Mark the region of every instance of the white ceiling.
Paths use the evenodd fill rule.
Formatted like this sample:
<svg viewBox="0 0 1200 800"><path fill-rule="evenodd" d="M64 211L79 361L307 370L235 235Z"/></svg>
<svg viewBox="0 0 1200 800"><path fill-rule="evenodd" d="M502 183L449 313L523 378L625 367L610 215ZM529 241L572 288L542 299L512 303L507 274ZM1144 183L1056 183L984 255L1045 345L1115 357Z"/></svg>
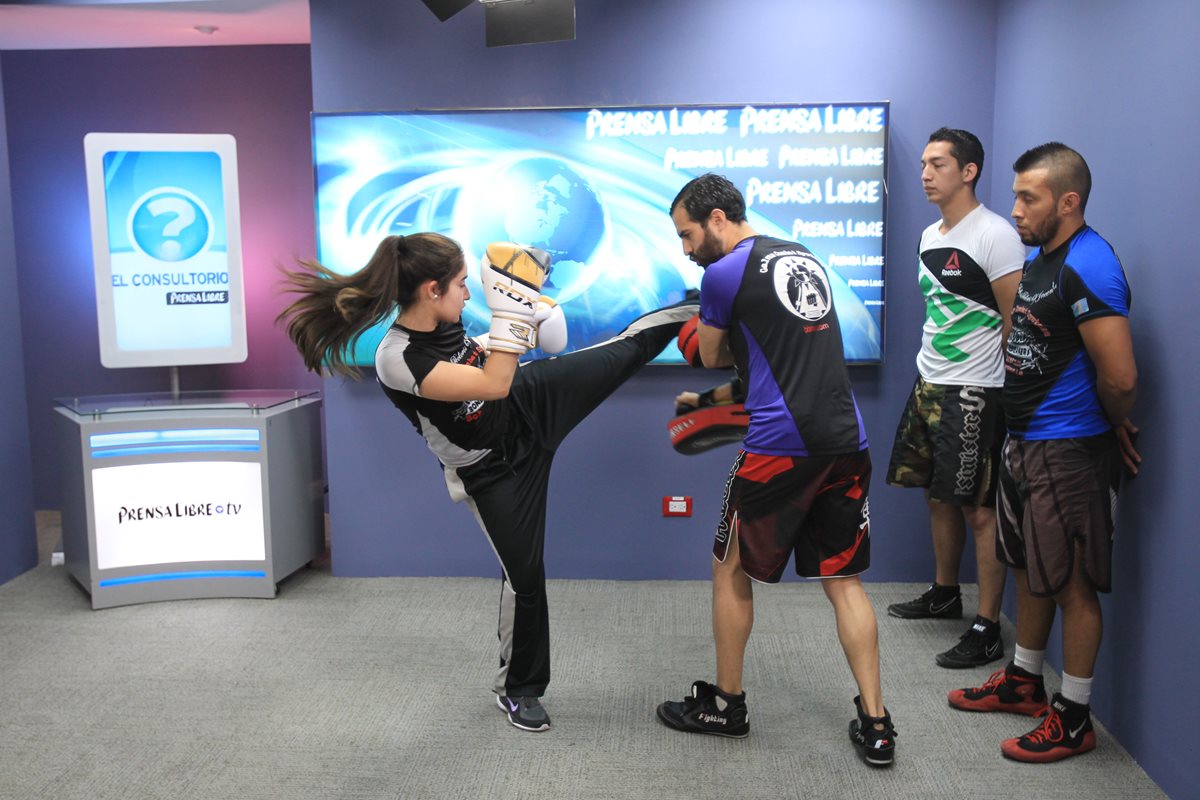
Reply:
<svg viewBox="0 0 1200 800"><path fill-rule="evenodd" d="M310 43L308 0L178 0L163 2L111 2L104 0L75 0L76 3L0 4L0 50L81 49ZM195 26L212 26L217 29L211 34L197 31Z"/></svg>

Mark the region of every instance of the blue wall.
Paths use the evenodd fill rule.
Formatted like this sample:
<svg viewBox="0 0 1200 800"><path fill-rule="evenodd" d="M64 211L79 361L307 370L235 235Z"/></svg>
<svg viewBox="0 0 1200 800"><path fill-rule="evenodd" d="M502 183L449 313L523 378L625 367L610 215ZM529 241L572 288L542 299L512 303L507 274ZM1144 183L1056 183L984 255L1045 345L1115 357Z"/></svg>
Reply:
<svg viewBox="0 0 1200 800"><path fill-rule="evenodd" d="M379 0L317 0L311 4L314 108L318 111L416 108L888 100L893 103L889 198L887 364L851 372L877 463L872 496L874 580L922 580L933 576L926 515L920 494L885 487L881 478L896 422L913 377L922 308L913 273L920 230L937 216L921 192L917 164L928 133L943 123L987 133L992 128L994 71L994 6L988 2L853 0L836 4L694 0L682 4L621 0L578 0L577 41L493 49L484 47L482 14L474 7L442 24L420 4ZM570 437L557 457L549 510L547 572L553 577L703 578L709 576L709 543L732 449L686 459L668 448L665 426L677 390L709 386L724 376L653 366L634 379ZM420 440L373 386L325 382L334 567L336 574L493 575L499 568L467 510L449 505L439 471ZM691 520L661 517L663 495L695 496L697 513ZM937 36L935 53L928 47L930 19L940 31L964 31L962 36Z"/></svg>
<svg viewBox="0 0 1200 800"><path fill-rule="evenodd" d="M1200 206L1194 183L1200 172L1196 133L1200 128L1200 96L1194 80L1200 73L1200 6L1192 0L1169 0L1136 4L1112 0L1016 0L1000 5L998 32L995 147L1009 163L1026 148L1056 138L1081 151L1092 169L1094 185L1086 219L1113 244L1126 269L1133 293L1131 325L1139 371L1139 399L1132 418L1143 428L1138 444L1145 460L1139 477L1123 486L1115 551L1114 592L1104 598L1105 638L1097 667L1094 705L1098 715L1160 785L1175 798L1200 797L1200 773L1191 754L1170 729L1200 716L1191 670L1200 660L1200 641L1195 622L1200 541L1197 537L1195 453L1200 452L1200 427L1190 421L1191 402L1200 392L1200 375L1192 349L1200 339L1200 319L1194 303L1195 232ZM1011 200L997 171L992 194L997 207Z"/></svg>
<svg viewBox="0 0 1200 800"><path fill-rule="evenodd" d="M308 47L286 46L60 51L12 51L1 54L12 169L13 211L19 282L36 509L59 508L59 466L51 427L53 398L68 396L169 391L168 368L105 369L100 362L82 140L91 131L230 133L237 139L249 358L242 364L180 368L182 390L229 388L313 388L320 382L304 371L285 335L272 320L282 305L276 265L313 254L315 233L309 118L311 95Z"/></svg>
<svg viewBox="0 0 1200 800"><path fill-rule="evenodd" d="M8 290L0 293L0 370L6 377L0 384L0 408L4 409L0 423L0 499L6 512L0 516L0 584L37 564L37 547L33 509L25 377L25 366L20 325L21 315L16 289L18 283L16 255L13 246L13 230L8 141L6 133L2 67L0 70L0 285Z"/></svg>

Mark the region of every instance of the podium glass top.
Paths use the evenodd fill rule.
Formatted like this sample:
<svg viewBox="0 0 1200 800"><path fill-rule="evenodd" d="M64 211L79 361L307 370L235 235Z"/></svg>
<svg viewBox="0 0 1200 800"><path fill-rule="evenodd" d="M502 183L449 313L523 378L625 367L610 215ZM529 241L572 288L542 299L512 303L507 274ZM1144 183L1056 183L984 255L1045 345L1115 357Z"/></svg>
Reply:
<svg viewBox="0 0 1200 800"><path fill-rule="evenodd" d="M319 390L215 390L172 393L168 392L55 398L54 405L82 416L144 412L265 410L304 400L314 400L320 397Z"/></svg>

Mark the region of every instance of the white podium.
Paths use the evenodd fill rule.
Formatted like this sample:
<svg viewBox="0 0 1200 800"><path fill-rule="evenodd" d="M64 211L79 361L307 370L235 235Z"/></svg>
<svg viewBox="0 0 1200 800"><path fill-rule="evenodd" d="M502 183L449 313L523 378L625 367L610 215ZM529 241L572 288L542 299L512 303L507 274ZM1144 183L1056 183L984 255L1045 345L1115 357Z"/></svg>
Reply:
<svg viewBox="0 0 1200 800"><path fill-rule="evenodd" d="M62 519L64 556L68 571L90 594L93 609L152 601L215 597L275 597L277 583L318 556L324 549L324 483L321 452L320 396L318 392L255 390L62 398L55 401L63 479Z"/></svg>

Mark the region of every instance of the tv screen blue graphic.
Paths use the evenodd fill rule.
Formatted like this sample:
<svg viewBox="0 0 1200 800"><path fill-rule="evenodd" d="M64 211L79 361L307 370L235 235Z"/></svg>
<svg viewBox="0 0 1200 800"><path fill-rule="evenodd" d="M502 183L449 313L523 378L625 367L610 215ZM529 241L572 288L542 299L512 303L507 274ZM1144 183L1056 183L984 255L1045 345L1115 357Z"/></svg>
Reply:
<svg viewBox="0 0 1200 800"><path fill-rule="evenodd" d="M92 134L85 138L95 260L102 363L114 367L217 363L246 359L234 140L226 135L176 134Z"/></svg>
<svg viewBox="0 0 1200 800"><path fill-rule="evenodd" d="M885 189L888 105L879 104L597 108L315 114L313 119L319 261L344 275L362 268L383 236L436 230L458 240L467 252L471 292L463 320L470 334L486 332L490 318L479 284L479 258L490 241L511 240L543 248L553 256L552 270L543 291L561 304L568 322L569 350L581 349L616 334L637 315L683 298L685 290L699 286L702 270L685 257L667 210L687 180L709 171L726 175L744 192L750 223L759 233L804 242L827 267L849 362L878 363L883 353ZM360 338L352 357L355 363L369 366L389 320ZM681 363L673 347L658 362Z"/></svg>
<svg viewBox="0 0 1200 800"><path fill-rule="evenodd" d="M215 152L138 152L119 151L105 153L103 163L113 298L117 321L117 345L124 350L160 349L165 346L226 347L233 335L228 311L230 279L226 256L225 214L220 157Z"/></svg>

